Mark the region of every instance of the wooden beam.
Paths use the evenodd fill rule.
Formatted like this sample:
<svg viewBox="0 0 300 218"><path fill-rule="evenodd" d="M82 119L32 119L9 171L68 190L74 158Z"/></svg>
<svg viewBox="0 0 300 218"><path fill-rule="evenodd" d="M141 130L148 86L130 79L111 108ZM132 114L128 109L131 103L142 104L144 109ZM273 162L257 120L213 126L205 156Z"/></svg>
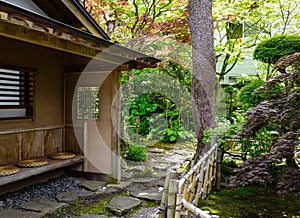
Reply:
<svg viewBox="0 0 300 218"><path fill-rule="evenodd" d="M111 63L116 65L116 67L122 64L127 62L128 60L127 58L123 58L106 52L100 55L98 55L101 51L94 48L85 46L81 44L73 42L64 38L60 38L52 34L35 30L22 26L2 21L0 24L0 35L6 37L11 38L25 42L31 43L37 45L46 47L62 51L78 55L93 59L94 58L103 61Z"/></svg>
<svg viewBox="0 0 300 218"><path fill-rule="evenodd" d="M64 67L64 72L67 73L82 72L86 70L86 71L91 72L105 71L105 69L110 69L111 67L111 66L103 64L102 65L88 66L87 68L87 65L68 65ZM110 70L112 71L124 71L129 70L131 65L130 65L126 63L121 65L120 65L113 69Z"/></svg>
<svg viewBox="0 0 300 218"><path fill-rule="evenodd" d="M103 34L102 36L99 32L88 20L80 11L71 1L67 0L62 0L62 1L69 9L82 23L92 34L101 38L104 39Z"/></svg>

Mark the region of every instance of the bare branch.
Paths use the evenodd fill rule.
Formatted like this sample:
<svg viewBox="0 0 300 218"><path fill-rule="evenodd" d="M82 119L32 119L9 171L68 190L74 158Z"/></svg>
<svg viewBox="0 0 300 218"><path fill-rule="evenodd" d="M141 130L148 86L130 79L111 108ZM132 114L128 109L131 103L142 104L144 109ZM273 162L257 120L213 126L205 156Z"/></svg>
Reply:
<svg viewBox="0 0 300 218"><path fill-rule="evenodd" d="M139 20L139 10L138 6L136 2L136 0L133 0L133 4L135 9L135 21L131 29L132 36L134 36L136 34L136 30L135 30L138 24Z"/></svg>

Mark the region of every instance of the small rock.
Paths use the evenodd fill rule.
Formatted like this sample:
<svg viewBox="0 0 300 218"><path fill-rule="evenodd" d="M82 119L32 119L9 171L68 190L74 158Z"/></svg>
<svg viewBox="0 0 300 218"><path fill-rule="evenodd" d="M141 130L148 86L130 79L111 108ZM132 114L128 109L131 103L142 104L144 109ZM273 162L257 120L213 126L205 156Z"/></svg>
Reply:
<svg viewBox="0 0 300 218"><path fill-rule="evenodd" d="M65 203L71 202L81 197L89 196L91 193L91 192L84 190L76 190L72 191L68 191L60 193L56 195L56 199L60 202L67 202Z"/></svg>
<svg viewBox="0 0 300 218"><path fill-rule="evenodd" d="M115 197L112 199L107 207L110 210L118 215L121 215L138 206L142 203L141 202L139 199L131 197L121 196L117 196L119 197Z"/></svg>
<svg viewBox="0 0 300 218"><path fill-rule="evenodd" d="M97 181L93 181L87 180L89 181L85 181L80 184L80 186L84 187L89 190L92 191L96 191L100 189L107 184L105 183L107 182Z"/></svg>

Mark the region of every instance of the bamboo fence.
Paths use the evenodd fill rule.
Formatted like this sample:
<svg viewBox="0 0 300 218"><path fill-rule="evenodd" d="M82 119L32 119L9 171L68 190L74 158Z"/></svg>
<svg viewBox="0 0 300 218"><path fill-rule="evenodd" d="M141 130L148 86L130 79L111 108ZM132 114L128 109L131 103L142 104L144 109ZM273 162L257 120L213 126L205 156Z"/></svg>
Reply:
<svg viewBox="0 0 300 218"><path fill-rule="evenodd" d="M217 178L216 177L220 174L217 173L218 153L218 147L216 143L190 170L187 174L185 174L182 178L178 180L175 171L168 170L164 186L164 191L163 193L160 207L161 211L160 218L173 218L190 217L191 213L195 214L197 217L208 218L219 217L214 215L209 215L209 211L204 211L198 208L197 207L200 198L203 199L208 195L212 188L214 186L218 187Z"/></svg>

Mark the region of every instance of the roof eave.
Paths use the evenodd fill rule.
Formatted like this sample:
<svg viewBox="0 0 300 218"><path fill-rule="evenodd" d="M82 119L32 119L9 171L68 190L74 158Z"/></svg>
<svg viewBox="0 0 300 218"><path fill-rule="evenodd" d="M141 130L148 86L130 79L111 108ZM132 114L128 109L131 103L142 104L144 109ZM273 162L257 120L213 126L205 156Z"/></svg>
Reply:
<svg viewBox="0 0 300 218"><path fill-rule="evenodd" d="M4 2L0 2L0 10L2 13L0 17L1 24L0 27L0 35L18 40L51 48L79 55L90 58L103 58L106 62L111 62L116 64L129 63L128 67L140 69L147 67L156 67L156 65L160 60L135 51L119 45L110 41L94 36L88 33L46 17L33 13L29 13L25 10ZM20 22L14 23L14 20L9 20L12 16L17 14L19 19L23 19L24 23ZM25 24L38 22L37 27L43 26L43 29L38 28L34 29L34 25L29 26ZM105 50L105 55L97 55ZM4 16L6 12L8 16Z"/></svg>

